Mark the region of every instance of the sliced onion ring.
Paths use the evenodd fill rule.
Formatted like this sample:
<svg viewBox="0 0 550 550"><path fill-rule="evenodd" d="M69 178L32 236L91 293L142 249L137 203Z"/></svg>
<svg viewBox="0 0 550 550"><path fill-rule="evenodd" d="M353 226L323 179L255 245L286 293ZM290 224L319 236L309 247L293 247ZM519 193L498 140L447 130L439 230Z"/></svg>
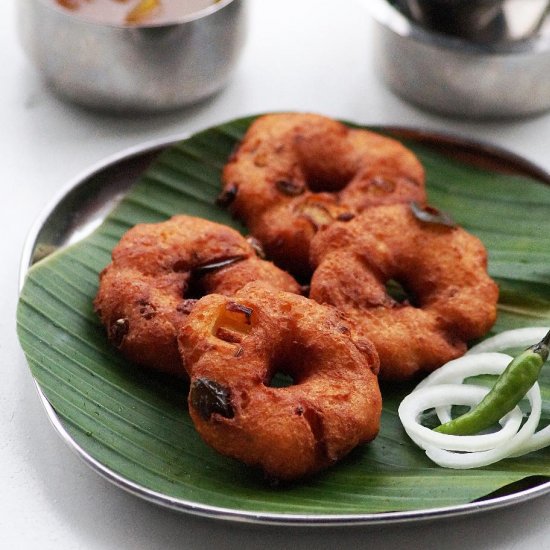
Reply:
<svg viewBox="0 0 550 550"><path fill-rule="evenodd" d="M513 358L508 355L496 352L500 350L533 345L542 339L549 329L542 327L529 328L506 331L486 340L475 346L464 356L448 363L432 373L413 390L402 402L399 408L399 416L407 433L415 443L425 450L428 457L440 466L459 469L483 467L508 457L519 456L550 445L550 425L535 433L540 420L542 403L539 384L535 383L526 395L531 407L528 420L521 426L522 414L518 406L500 420L502 428L494 433L469 436L455 436L435 432L421 425L420 416L423 411L435 408L441 423L451 420L450 412L452 405L466 405L475 406L490 390L471 384L462 384L465 378L484 374L499 375Z"/></svg>
<svg viewBox="0 0 550 550"><path fill-rule="evenodd" d="M440 384L432 386L427 386L407 396L401 403L398 412L402 423L409 436L418 445L425 450L437 447L444 449L468 452L479 451L486 451L504 443L517 433L522 421L522 413L518 406L512 411L501 420L502 429L490 434L463 436L450 435L434 431L421 425L418 421L419 415L425 410L452 402L453 404L475 406L488 393L489 389L473 385L447 384Z"/></svg>
<svg viewBox="0 0 550 550"><path fill-rule="evenodd" d="M485 352L490 352L522 347L526 348L542 340L550 329L550 327L527 327L525 328L515 329L506 331L489 338L481 342L469 349L466 355L470 355Z"/></svg>
<svg viewBox="0 0 550 550"><path fill-rule="evenodd" d="M527 393L527 397L531 405L531 411L528 419L519 431L505 443L489 450L469 453L456 453L440 448L432 447L426 450L426 454L431 460L443 467L461 469L476 468L489 465L514 455L514 453L519 452L523 455L522 448L532 436L535 431L540 419L541 409L541 396L539 386L537 382Z"/></svg>
<svg viewBox="0 0 550 550"><path fill-rule="evenodd" d="M484 353L482 364L478 355L472 356L464 356L460 358L449 362L434 372L421 382L413 391L417 391L425 387L440 384L454 383L461 384L466 378L483 374L500 375L513 358L507 354L497 353ZM442 424L451 420L451 404L457 404L452 402L445 405L437 406L436 409L437 416Z"/></svg>

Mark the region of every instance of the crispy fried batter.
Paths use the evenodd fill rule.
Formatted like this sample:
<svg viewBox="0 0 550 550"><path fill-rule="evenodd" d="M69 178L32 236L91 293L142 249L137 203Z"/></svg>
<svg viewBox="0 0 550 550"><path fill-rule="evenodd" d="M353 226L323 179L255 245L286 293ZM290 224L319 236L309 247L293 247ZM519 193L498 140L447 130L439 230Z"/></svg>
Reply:
<svg viewBox="0 0 550 550"><path fill-rule="evenodd" d="M375 349L367 340L355 341L338 311L302 297L273 289L261 283L250 283L233 297L212 294L201 299L195 306L179 336L180 349L191 380L189 408L195 426L205 441L220 452L262 469L270 477L289 480L314 473L332 464L360 443L372 440L378 432L381 410L381 398L377 382L378 358ZM294 384L284 387L271 387L270 382L278 371L291 376Z"/></svg>
<svg viewBox="0 0 550 550"><path fill-rule="evenodd" d="M423 222L414 217L409 206L401 204L371 208L348 223L336 223L312 239L311 260L316 269L311 282L310 297L319 302L335 306L351 319L357 332L372 340L379 354L381 363L380 378L395 380L409 379L419 372L433 370L447 361L464 354L467 340L479 337L486 333L495 321L498 288L487 273L487 255L484 246L478 239L461 228ZM396 280L408 293L410 299L399 303L387 293L386 282Z"/></svg>
<svg viewBox="0 0 550 550"><path fill-rule="evenodd" d="M290 275L256 256L255 250L245 238L231 228L202 219L185 216L176 216L165 222L154 224L139 224L128 231L112 252L112 263L103 270L100 277L100 287L94 302L94 306L102 322L106 326L109 339L127 358L136 363L173 374L184 374L176 340L178 330L187 317L198 297L213 292L231 295L250 281L260 280L290 292L300 292L299 286Z"/></svg>
<svg viewBox="0 0 550 550"><path fill-rule="evenodd" d="M275 262L294 273L305 274L309 272L308 258L310 241L315 233L338 219L349 219L355 214L373 205L415 200L421 202L425 201L424 170L414 154L397 141L366 130L352 129L332 119L314 114L287 113L262 116L251 125L238 149L224 168L222 202L229 203L233 212L246 223L251 233L259 239Z"/></svg>

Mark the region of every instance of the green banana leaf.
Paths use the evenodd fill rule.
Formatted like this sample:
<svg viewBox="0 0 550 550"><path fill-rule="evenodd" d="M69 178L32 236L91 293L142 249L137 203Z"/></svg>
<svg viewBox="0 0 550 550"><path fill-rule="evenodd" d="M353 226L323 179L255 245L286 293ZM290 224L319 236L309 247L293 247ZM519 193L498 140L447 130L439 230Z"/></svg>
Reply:
<svg viewBox="0 0 550 550"><path fill-rule="evenodd" d="M18 334L32 373L72 440L90 456L123 479L175 501L180 500L198 508L214 507L245 514L307 515L311 517L355 515L424 510L465 504L502 490L512 492L530 484L550 480L550 448L519 458L506 460L482 469L458 471L437 467L407 438L396 413L400 401L413 386L383 387L384 407L379 437L369 445L360 446L336 466L312 478L276 487L267 484L259 472L220 455L205 445L195 431L186 408L186 383L139 370L127 363L108 345L103 330L91 306L98 284L98 274L109 261L111 250L125 230L137 223L160 221L176 213L192 214L244 229L214 202L220 188L220 169L251 121L249 117L208 129L165 150L142 176L137 184L92 235L35 263L27 274L18 309ZM550 325L550 187L526 176L500 174L493 169L480 169L469 162L456 160L414 140L406 141L425 165L430 203L450 213L461 225L481 238L489 250L489 270L501 288L498 320L492 332L529 325ZM547 368L541 382L544 402L542 423L550 422L550 372Z"/></svg>

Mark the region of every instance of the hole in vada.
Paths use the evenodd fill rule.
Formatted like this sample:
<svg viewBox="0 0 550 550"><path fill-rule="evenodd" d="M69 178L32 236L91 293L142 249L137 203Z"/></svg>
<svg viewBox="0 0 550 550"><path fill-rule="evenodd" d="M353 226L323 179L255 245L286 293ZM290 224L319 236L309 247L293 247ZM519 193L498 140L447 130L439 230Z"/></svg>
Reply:
<svg viewBox="0 0 550 550"><path fill-rule="evenodd" d="M315 193L330 192L336 192L342 190L348 184L348 180L337 180L314 176L310 176L307 181L307 185L308 189Z"/></svg>
<svg viewBox="0 0 550 550"><path fill-rule="evenodd" d="M290 341L281 345L275 351L263 382L266 387L279 388L289 387L300 383L306 377L310 369L310 364L314 364L315 360L310 355L304 346L297 340L291 339ZM294 317L300 314L293 312Z"/></svg>
<svg viewBox="0 0 550 550"><path fill-rule="evenodd" d="M195 302L204 297L207 293L205 289L201 278L194 277L190 277L187 282L183 287L182 296L184 298L184 302L189 303Z"/></svg>
<svg viewBox="0 0 550 550"><path fill-rule="evenodd" d="M409 305L413 307L419 307L418 299L415 295L398 281L394 279L391 279L386 282L386 291L389 296L398 303L405 305Z"/></svg>
<svg viewBox="0 0 550 550"><path fill-rule="evenodd" d="M197 300L209 293L205 287L203 278L210 274L221 270L236 263L246 259L246 255L238 255L230 257L213 259L193 267L186 266L185 271L188 271L188 277L183 287L183 298ZM177 269L183 262L178 261L173 265L174 271L184 271L181 269Z"/></svg>
<svg viewBox="0 0 550 550"><path fill-rule="evenodd" d="M345 188L353 177L353 171L343 168L340 164L337 159L328 159L324 151L318 151L314 153L310 150L308 154L302 155L301 162L301 166L306 178L307 188L315 193L332 192L338 192ZM311 149L311 141L307 146Z"/></svg>
<svg viewBox="0 0 550 550"><path fill-rule="evenodd" d="M288 374L280 371L274 373L270 380L265 384L267 387L280 388L289 387L294 385L294 379Z"/></svg>

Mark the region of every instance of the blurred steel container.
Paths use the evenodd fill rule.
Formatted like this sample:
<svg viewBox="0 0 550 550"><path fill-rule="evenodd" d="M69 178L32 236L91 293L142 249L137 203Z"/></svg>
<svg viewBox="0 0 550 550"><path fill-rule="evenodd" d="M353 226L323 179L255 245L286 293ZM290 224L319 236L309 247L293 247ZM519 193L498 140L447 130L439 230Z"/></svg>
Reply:
<svg viewBox="0 0 550 550"><path fill-rule="evenodd" d="M243 45L246 27L245 0L224 0L172 23L131 26L111 25L89 21L56 7L52 0L17 0L19 33L24 50L54 91L66 98L89 107L113 111L151 112L169 110L196 102L217 92L226 84L234 68Z"/></svg>
<svg viewBox="0 0 550 550"><path fill-rule="evenodd" d="M374 20L374 58L377 69L390 88L403 98L422 107L447 115L471 118L492 118L513 117L536 114L550 108L550 36L540 35L520 41L493 44L479 44L459 38L428 30L407 18L385 0L370 0L369 4Z"/></svg>
<svg viewBox="0 0 550 550"><path fill-rule="evenodd" d="M392 4L409 18L424 27L435 31L460 37L471 41L484 43L522 40L533 36L541 26L549 11L550 4L549 0L391 0Z"/></svg>

